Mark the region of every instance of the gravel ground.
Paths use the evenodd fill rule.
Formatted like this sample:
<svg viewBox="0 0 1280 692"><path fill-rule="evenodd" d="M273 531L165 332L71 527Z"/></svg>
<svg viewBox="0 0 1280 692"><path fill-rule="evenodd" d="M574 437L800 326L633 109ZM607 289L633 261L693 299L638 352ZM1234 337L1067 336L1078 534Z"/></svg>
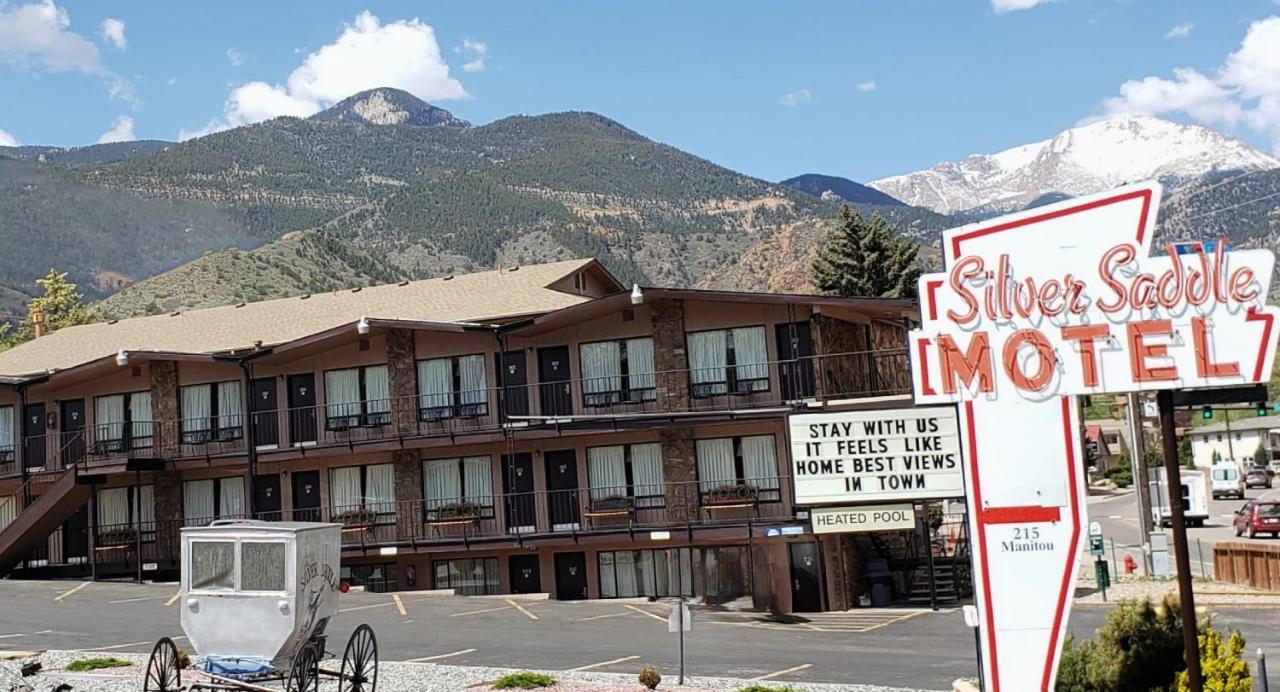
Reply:
<svg viewBox="0 0 1280 692"><path fill-rule="evenodd" d="M138 692L141 688L142 669L147 659L146 655L50 650L34 658L0 662L0 692L48 692L58 689L58 685L69 684L74 692ZM487 683L515 670L511 669L424 664L384 663L379 666L378 692L455 692L459 690L492 690ZM628 692L644 691L632 674L544 671L555 677L561 684L545 689L555 691ZM750 683L744 679L711 677L687 678L685 686L676 686L672 675L658 689L676 692L691 690L711 690L734 691ZM95 655L111 656L133 662L135 666L103 670L98 673L67 673L64 668L73 661L88 658ZM922 692L917 690L863 685L811 684L792 684L793 689L815 692ZM42 673L28 678L21 678L18 672L22 664L37 659L43 665ZM321 691L336 692L337 682L322 680ZM189 684L198 673L184 670L183 682ZM786 681L769 681L761 684L781 687ZM322 665L335 669L339 662L331 660Z"/></svg>
<svg viewBox="0 0 1280 692"><path fill-rule="evenodd" d="M1231 583L1197 580L1193 583L1196 605L1224 605L1257 606L1280 605L1280 593L1258 590L1247 586ZM1118 579L1113 578L1112 584L1107 590L1107 602L1148 597L1155 601L1160 600L1166 593L1176 595L1178 590L1176 580L1159 580L1135 577L1123 577ZM1077 582L1075 603L1080 604L1103 604L1102 592L1096 588L1096 582L1091 573L1087 576L1081 575Z"/></svg>

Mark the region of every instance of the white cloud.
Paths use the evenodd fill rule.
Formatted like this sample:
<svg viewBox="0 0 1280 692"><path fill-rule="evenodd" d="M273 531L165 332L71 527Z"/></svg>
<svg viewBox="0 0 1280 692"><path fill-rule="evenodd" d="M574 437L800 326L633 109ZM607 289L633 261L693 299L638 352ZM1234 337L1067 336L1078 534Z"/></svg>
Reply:
<svg viewBox="0 0 1280 692"><path fill-rule="evenodd" d="M99 137L97 144L133 141L136 139L134 132L134 122L132 117L127 115L122 115L116 119L111 127Z"/></svg>
<svg viewBox="0 0 1280 692"><path fill-rule="evenodd" d="M470 39L464 38L461 47L454 51L461 52L472 58L462 66L463 71L468 73L483 72L486 68L486 63L488 48L486 43Z"/></svg>
<svg viewBox="0 0 1280 692"><path fill-rule="evenodd" d="M1194 24L1190 22L1187 22L1173 27L1164 35L1164 39L1184 38L1189 36L1194 28Z"/></svg>
<svg viewBox="0 0 1280 692"><path fill-rule="evenodd" d="M106 74L97 47L84 36L69 30L70 18L67 12L49 0L40 2L10 6L0 4L0 58L17 69L41 68L52 73L76 71L94 75Z"/></svg>
<svg viewBox="0 0 1280 692"><path fill-rule="evenodd" d="M857 90L863 92L868 92L875 91L878 87L877 83L873 80L867 80L856 85Z"/></svg>
<svg viewBox="0 0 1280 692"><path fill-rule="evenodd" d="M780 105L787 107L794 107L809 102L811 98L810 93L806 88L802 88L795 91L787 93L779 98Z"/></svg>
<svg viewBox="0 0 1280 692"><path fill-rule="evenodd" d="M280 116L308 116L354 93L377 87L399 88L426 100L444 100L470 98L461 83L451 76L436 40L433 28L417 18L384 23L369 11L363 11L347 24L336 40L308 54L301 64L290 73L283 84L253 81L233 88L224 105L224 113L197 130L180 130L179 138L184 139Z"/></svg>
<svg viewBox="0 0 1280 692"><path fill-rule="evenodd" d="M178 141L182 142L229 129L232 127L224 121L218 118L212 118L204 126L194 129L181 128L178 133L177 137Z"/></svg>
<svg viewBox="0 0 1280 692"><path fill-rule="evenodd" d="M992 6L996 14L1001 14L1012 11L1028 10L1051 0L991 0Z"/></svg>
<svg viewBox="0 0 1280 692"><path fill-rule="evenodd" d="M1145 113L1152 114L1182 113L1205 124L1242 125L1270 138L1275 151L1280 152L1280 16L1273 16L1251 23L1239 48L1229 55L1212 76L1189 67L1174 69L1172 79L1156 76L1127 81L1119 87L1119 95L1103 101L1103 109L1108 114Z"/></svg>
<svg viewBox="0 0 1280 692"><path fill-rule="evenodd" d="M20 142L12 135L6 131L0 129L0 146L20 146Z"/></svg>
<svg viewBox="0 0 1280 692"><path fill-rule="evenodd" d="M233 47L226 49L226 56L231 65L237 67L242 66L246 60L247 55Z"/></svg>
<svg viewBox="0 0 1280 692"><path fill-rule="evenodd" d="M127 48L127 39L125 33L125 24L122 20L110 17L103 20L100 27L100 33L103 38L117 49L124 50Z"/></svg>

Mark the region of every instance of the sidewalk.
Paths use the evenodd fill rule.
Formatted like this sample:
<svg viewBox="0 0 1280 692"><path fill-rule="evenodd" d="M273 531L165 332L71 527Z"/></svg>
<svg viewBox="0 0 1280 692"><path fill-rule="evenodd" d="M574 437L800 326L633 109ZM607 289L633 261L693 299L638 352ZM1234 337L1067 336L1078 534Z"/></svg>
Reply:
<svg viewBox="0 0 1280 692"><path fill-rule="evenodd" d="M1177 581L1171 580L1158 580L1141 577L1127 577L1113 578L1112 585L1108 587L1105 602L1093 576L1081 574L1077 581L1075 600L1076 605L1102 605L1120 600L1149 598L1154 602L1161 600L1165 594L1178 595ZM1263 591L1236 584L1196 579L1193 584L1196 605L1268 607L1280 607L1280 593Z"/></svg>

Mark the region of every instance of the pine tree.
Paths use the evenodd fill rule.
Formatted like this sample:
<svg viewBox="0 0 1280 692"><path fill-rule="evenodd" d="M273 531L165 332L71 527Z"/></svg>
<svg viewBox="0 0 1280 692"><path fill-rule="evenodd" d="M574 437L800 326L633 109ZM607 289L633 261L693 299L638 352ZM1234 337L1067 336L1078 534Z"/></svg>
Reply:
<svg viewBox="0 0 1280 692"><path fill-rule="evenodd" d="M915 298L916 282L921 272L917 259L918 246L899 237L889 224L877 214L868 219L845 204L840 211L840 225L820 248L810 268L811 283L823 294L853 297Z"/></svg>
<svg viewBox="0 0 1280 692"><path fill-rule="evenodd" d="M47 275L36 282L43 292L29 301L27 315L13 333L0 332L0 348L8 348L36 337L34 317L39 313L44 316L47 333L64 327L85 324L93 321L94 317L92 310L83 303L83 295L76 290L77 286L67 280L67 273L51 269Z"/></svg>

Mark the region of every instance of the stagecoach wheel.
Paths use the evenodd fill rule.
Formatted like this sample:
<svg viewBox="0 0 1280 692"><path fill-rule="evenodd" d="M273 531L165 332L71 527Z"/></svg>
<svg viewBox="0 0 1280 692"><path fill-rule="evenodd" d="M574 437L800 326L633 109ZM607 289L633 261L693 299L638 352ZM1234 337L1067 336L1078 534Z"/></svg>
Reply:
<svg viewBox="0 0 1280 692"><path fill-rule="evenodd" d="M286 686L287 692L317 692L319 687L319 660L314 646L309 644L299 651L295 657L289 675Z"/></svg>
<svg viewBox="0 0 1280 692"><path fill-rule="evenodd" d="M377 683L378 665L377 641L373 631L367 624L362 624L353 632L346 646L340 672L339 692L375 692Z"/></svg>
<svg viewBox="0 0 1280 692"><path fill-rule="evenodd" d="M177 647L171 639L166 637L159 640L154 647L149 659L144 680L143 692L179 692L181 686L179 657Z"/></svg>

